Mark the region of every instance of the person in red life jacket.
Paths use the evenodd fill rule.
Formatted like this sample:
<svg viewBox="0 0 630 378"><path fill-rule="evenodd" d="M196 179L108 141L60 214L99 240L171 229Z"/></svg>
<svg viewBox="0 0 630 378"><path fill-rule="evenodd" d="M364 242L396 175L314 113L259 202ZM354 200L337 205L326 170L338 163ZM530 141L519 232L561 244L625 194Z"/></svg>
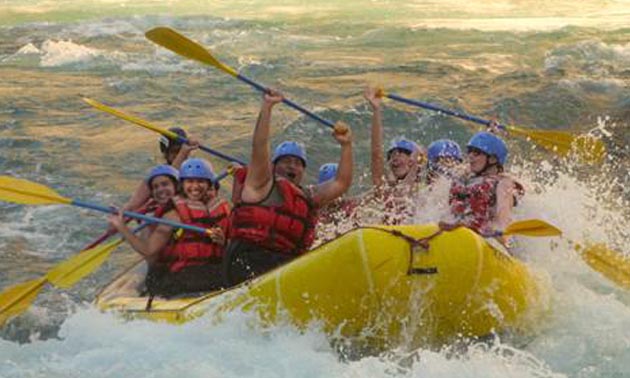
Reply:
<svg viewBox="0 0 630 378"><path fill-rule="evenodd" d="M179 230L167 225L159 224L145 241L135 235L125 226L121 216L110 216L110 223L119 231L138 253L144 256L150 265L149 273L146 282L149 294L167 297L189 293L217 290L222 287L221 264L229 226L230 207L226 201L218 197L218 184L215 180L215 175L210 164L202 159L193 158L183 161L180 174L182 196L173 196L170 202L170 207L165 209L164 218L178 222L214 230L210 236L186 230Z"/></svg>
<svg viewBox="0 0 630 378"><path fill-rule="evenodd" d="M146 182L150 190L151 196L149 203L153 203L147 208L155 210L158 207L163 207L174 197L177 192L179 183L179 171L175 168L166 164L161 164L151 169L146 179Z"/></svg>
<svg viewBox="0 0 630 378"><path fill-rule="evenodd" d="M314 237L317 209L344 194L350 186L352 179L352 145L351 131L342 122L335 125L333 136L341 146L341 156L338 170L335 179L313 187L305 189L299 186L304 176L307 160L305 150L297 142L287 141L279 144L270 160L270 149L269 142L272 107L283 100L282 94L274 91L270 91L264 94L260 114L254 131L252 147L252 156L244 180L241 193L236 193L237 199L231 218L230 241L224 262L224 274L226 285L233 285L266 272L304 253L311 247Z"/></svg>
<svg viewBox="0 0 630 378"><path fill-rule="evenodd" d="M385 215L382 222L386 224L396 224L403 223L413 216L415 199L419 186L422 181L422 170L426 156L423 148L413 141L403 138L393 141L387 151L387 164L389 169L385 170L385 158L383 152L382 96L379 89L368 87L365 91L364 96L373 110L371 133L371 173L375 197L384 203Z"/></svg>
<svg viewBox="0 0 630 378"><path fill-rule="evenodd" d="M490 235L505 228L511 221L512 210L518 199L525 193L522 185L504 173L504 167L507 161L508 149L504 141L499 137L489 132L484 131L476 134L471 138L467 145L470 174L452 183L449 198L451 213L457 225L464 225L483 235Z"/></svg>
<svg viewBox="0 0 630 378"><path fill-rule="evenodd" d="M185 131L178 127L173 127L168 129L176 134L189 140L190 144L182 144L176 140L172 140L164 136L160 136L159 141L159 147L167 165L174 167L175 169L179 169L183 161L189 158L191 152L198 148L199 142L195 137L188 137ZM146 206L147 202L151 197L151 190L144 179L139 185L134 192L132 196L125 205L123 205L122 210L136 211Z"/></svg>

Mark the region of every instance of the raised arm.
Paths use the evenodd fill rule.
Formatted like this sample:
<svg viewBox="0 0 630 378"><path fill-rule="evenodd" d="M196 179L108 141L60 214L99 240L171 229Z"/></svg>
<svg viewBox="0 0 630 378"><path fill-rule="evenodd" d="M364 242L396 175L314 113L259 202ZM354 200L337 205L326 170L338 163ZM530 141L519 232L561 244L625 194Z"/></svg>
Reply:
<svg viewBox="0 0 630 378"><path fill-rule="evenodd" d="M324 205L343 195L349 188L352 182L353 166L352 141L352 134L348 126L339 121L335 126L333 133L334 138L337 140L341 147L341 154L335 179L319 185L315 188L315 195L318 200L320 205Z"/></svg>
<svg viewBox="0 0 630 378"><path fill-rule="evenodd" d="M252 154L242 193L242 200L246 202L257 202L263 199L271 189L273 182L273 176L272 167L270 161L270 126L272 109L274 105L282 101L283 97L279 92L271 91L264 94L261 109L254 131L252 143Z"/></svg>
<svg viewBox="0 0 630 378"><path fill-rule="evenodd" d="M200 144L199 140L192 136L189 136L188 139L189 143L185 143L181 145L180 149L175 158L172 162L171 165L175 168L179 170L183 162L189 158L191 153L198 148Z"/></svg>
<svg viewBox="0 0 630 378"><path fill-rule="evenodd" d="M370 87L367 87L364 92L364 96L372 109L371 142L371 173L373 185L378 189L382 188L384 181L384 168L383 139L382 110L381 106L382 102L381 98L378 94L378 89Z"/></svg>

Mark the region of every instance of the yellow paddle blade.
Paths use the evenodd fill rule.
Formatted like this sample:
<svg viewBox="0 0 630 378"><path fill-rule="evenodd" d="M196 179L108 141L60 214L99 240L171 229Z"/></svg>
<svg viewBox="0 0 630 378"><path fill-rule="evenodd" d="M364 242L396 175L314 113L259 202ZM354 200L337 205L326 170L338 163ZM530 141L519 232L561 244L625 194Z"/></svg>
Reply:
<svg viewBox="0 0 630 378"><path fill-rule="evenodd" d="M533 219L529 220L526 220L514 222L505 229L503 233L505 235L516 234L530 236L557 236L562 234L561 230L550 224L544 221L537 219Z"/></svg>
<svg viewBox="0 0 630 378"><path fill-rule="evenodd" d="M19 315L28 309L35 298L47 281L45 276L40 278L28 281L9 287L0 294L0 327L11 318Z"/></svg>
<svg viewBox="0 0 630 378"><path fill-rule="evenodd" d="M198 61L202 63L214 66L233 76L238 76L238 72L232 68L222 63L214 57L211 54L206 48L184 36L180 34L176 31L167 27L157 27L146 32L145 35L148 39L159 45L164 47L179 55Z"/></svg>
<svg viewBox="0 0 630 378"><path fill-rule="evenodd" d="M51 284L57 287L66 289L71 287L83 278L90 274L103 264L108 258L113 250L114 250L123 242L122 238L106 244L83 251L69 259L59 264L49 271L46 277Z"/></svg>
<svg viewBox="0 0 630 378"><path fill-rule="evenodd" d="M52 189L46 186L26 180L7 176L0 176L0 200L13 203L34 205L57 204L70 204L73 200L63 197Z"/></svg>
<svg viewBox="0 0 630 378"><path fill-rule="evenodd" d="M606 146L601 139L590 135L583 134L576 137L574 141L573 147L579 158L584 161L590 163L602 163L607 154Z"/></svg>
<svg viewBox="0 0 630 378"><path fill-rule="evenodd" d="M597 271L616 284L623 288L630 289L630 259L626 258L621 254L608 248L605 244L599 244L587 245L583 248L577 245L576 249L581 255L585 262L592 268Z"/></svg>
<svg viewBox="0 0 630 378"><path fill-rule="evenodd" d="M598 138L588 135L574 135L565 131L550 130L526 129L513 126L507 126L506 128L510 133L524 137L545 148L561 156L565 156L571 153L575 153L583 161L589 163L601 163L605 157L606 153L606 148L604 143Z"/></svg>
<svg viewBox="0 0 630 378"><path fill-rule="evenodd" d="M119 118L156 132L161 134L171 139L177 139L178 135L170 130L155 125L145 120L122 112L116 109L110 107L95 100L85 97L82 100L91 106L97 109L115 116Z"/></svg>

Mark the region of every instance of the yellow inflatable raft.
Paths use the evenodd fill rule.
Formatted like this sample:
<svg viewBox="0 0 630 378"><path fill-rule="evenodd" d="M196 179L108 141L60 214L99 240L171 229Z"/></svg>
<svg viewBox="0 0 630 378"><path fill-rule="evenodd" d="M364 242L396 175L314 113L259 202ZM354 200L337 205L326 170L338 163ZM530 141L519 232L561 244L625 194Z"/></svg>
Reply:
<svg viewBox="0 0 630 378"><path fill-rule="evenodd" d="M324 244L286 265L232 289L191 298L165 299L155 298L151 301L140 295L143 285L143 264L138 265L115 280L98 295L95 303L101 310L118 311L127 316L179 323L204 315L221 318L233 311L254 312L264 325L287 320L299 327L304 327L315 320L330 334L376 342L383 346L392 346L404 343L440 344L458 337L477 337L505 331L528 331L545 311L545 296L538 282L524 264L468 229L462 228L448 232L440 232L436 224L406 226L376 226L356 229Z"/></svg>

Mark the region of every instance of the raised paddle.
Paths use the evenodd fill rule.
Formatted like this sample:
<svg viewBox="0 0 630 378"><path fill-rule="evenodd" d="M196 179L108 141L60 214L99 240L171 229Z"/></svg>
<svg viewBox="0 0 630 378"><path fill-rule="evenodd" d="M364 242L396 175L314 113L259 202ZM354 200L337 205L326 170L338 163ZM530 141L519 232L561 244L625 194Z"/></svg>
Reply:
<svg viewBox="0 0 630 378"><path fill-rule="evenodd" d="M0 200L13 203L35 205L62 204L75 206L89 209L111 214L119 214L116 209L109 207L64 197L52 189L43 185L26 180L7 176L0 176ZM212 229L208 229L176 222L166 219L153 217L138 213L123 210L122 214L128 217L145 221L149 223L159 223L208 235L212 235Z"/></svg>
<svg viewBox="0 0 630 378"><path fill-rule="evenodd" d="M574 135L569 132L554 130L529 129L508 125L499 124L498 127L509 133L523 137L561 156L565 156L571 153L575 153L581 160L591 163L601 163L606 155L606 148L604 143L598 138L588 135ZM379 95L403 103L442 113L487 126L491 125L491 121L471 115L442 107L438 105L402 97L396 94L390 93L386 93L380 89Z"/></svg>
<svg viewBox="0 0 630 378"><path fill-rule="evenodd" d="M170 139L182 143L189 143L188 139L179 135L178 134L167 129L155 125L143 119L130 115L89 98L83 97L83 101L96 109L97 109L129 122L161 134ZM199 149L203 151L228 161L238 163L245 166L247 163L237 158L227 155L203 145L199 145Z"/></svg>
<svg viewBox="0 0 630 378"><path fill-rule="evenodd" d="M268 92L269 88L263 86L237 72L237 71L216 59L206 48L168 27L157 27L146 32L145 35L148 39L159 45L168 49L177 54L217 68L238 79L250 85L261 92ZM313 113L290 100L285 98L281 101L287 105L331 128L334 128L334 123L319 116Z"/></svg>
<svg viewBox="0 0 630 378"><path fill-rule="evenodd" d="M66 289L71 287L79 281L93 272L105 262L113 251L125 240L119 239L104 245L86 249L71 258L56 265L43 276L39 278L14 285L4 290L0 295L0 328L9 319L19 315L28 309L38 294L46 284L51 284L56 287ZM132 231L136 233L149 224L143 224Z"/></svg>

